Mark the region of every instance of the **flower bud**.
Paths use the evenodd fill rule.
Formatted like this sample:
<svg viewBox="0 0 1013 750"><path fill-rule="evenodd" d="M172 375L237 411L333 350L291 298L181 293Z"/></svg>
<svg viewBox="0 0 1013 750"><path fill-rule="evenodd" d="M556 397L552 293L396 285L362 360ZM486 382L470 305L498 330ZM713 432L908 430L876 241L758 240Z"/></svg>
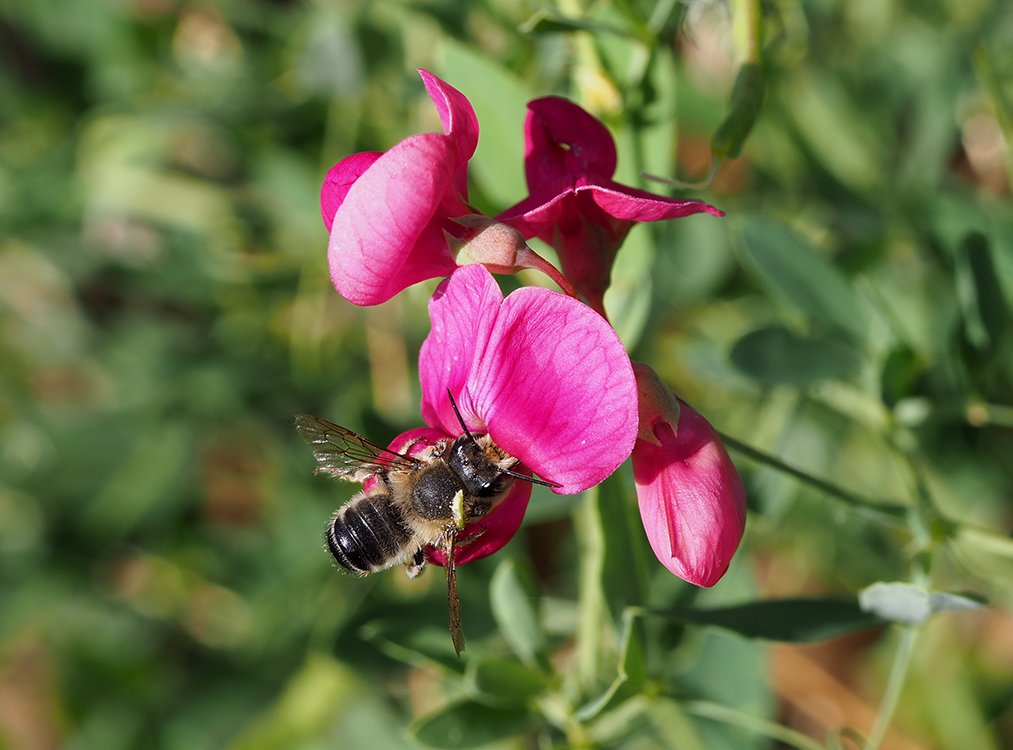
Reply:
<svg viewBox="0 0 1013 750"><path fill-rule="evenodd" d="M458 265L477 263L484 265L490 272L502 274L513 273L528 265L524 262L529 251L524 237L519 231L510 226L489 217L479 214L468 214L455 218L454 222L463 228L462 235L455 237L447 235L452 248L458 251L457 260Z"/></svg>
<svg viewBox="0 0 1013 750"><path fill-rule="evenodd" d="M745 495L740 477L714 429L700 414L684 403L680 404L677 423L665 418L663 410L649 404L641 409L641 432L648 435L636 441L632 457L640 513L651 546L660 562L674 574L698 586L711 587L723 576L741 539L745 524ZM651 381L637 368L638 384Z"/></svg>

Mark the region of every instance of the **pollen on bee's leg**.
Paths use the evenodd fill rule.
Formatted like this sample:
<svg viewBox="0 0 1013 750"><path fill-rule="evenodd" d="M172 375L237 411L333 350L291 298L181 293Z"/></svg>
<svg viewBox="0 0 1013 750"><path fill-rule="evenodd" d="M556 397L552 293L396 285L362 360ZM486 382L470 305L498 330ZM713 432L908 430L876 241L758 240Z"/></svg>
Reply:
<svg viewBox="0 0 1013 750"><path fill-rule="evenodd" d="M464 508L464 494L462 490L458 490L452 499L451 506L452 516L454 523L458 529L463 529L466 524Z"/></svg>

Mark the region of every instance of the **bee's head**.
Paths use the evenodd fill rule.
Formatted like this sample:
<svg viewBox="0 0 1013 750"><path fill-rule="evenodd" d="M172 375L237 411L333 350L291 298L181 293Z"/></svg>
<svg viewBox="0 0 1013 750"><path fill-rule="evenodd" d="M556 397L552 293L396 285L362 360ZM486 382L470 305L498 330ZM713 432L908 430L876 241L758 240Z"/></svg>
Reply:
<svg viewBox="0 0 1013 750"><path fill-rule="evenodd" d="M514 477L505 472L507 468L500 465L503 455L490 440L484 437L476 440L469 432L455 440L452 446L447 461L461 479L468 494L478 497L492 498L505 492L513 482ZM510 463L517 462L511 458Z"/></svg>
<svg viewBox="0 0 1013 750"><path fill-rule="evenodd" d="M519 461L499 448L488 435L476 439L468 429L462 417L450 390L448 388L448 396L455 414L464 433L453 444L449 461L458 473L467 482L474 475L476 483L475 487L466 484L469 493L483 497L492 497L506 490L515 478L550 487L558 487L558 484L538 479L510 470Z"/></svg>

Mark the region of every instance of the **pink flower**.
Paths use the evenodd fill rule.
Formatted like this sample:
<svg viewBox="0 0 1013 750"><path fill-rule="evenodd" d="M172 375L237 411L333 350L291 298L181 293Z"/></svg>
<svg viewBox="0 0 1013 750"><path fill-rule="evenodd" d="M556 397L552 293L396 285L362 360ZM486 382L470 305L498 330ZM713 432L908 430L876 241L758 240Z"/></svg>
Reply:
<svg viewBox="0 0 1013 750"><path fill-rule="evenodd" d="M450 274L457 266L444 232L455 218L472 212L467 203L467 164L478 142L478 123L472 107L463 94L426 71L419 71L439 114L445 133L429 133L410 136L384 153L364 152L346 157L328 172L321 190L321 209L324 222L330 233L328 253L331 277L338 293L357 305L381 304L406 287L423 280Z"/></svg>
<svg viewBox="0 0 1013 750"><path fill-rule="evenodd" d="M457 437L462 431L446 393L451 392L469 429L474 435L489 434L495 443L540 477L557 485L553 491L563 494L577 493L602 481L628 457L635 442L638 422L636 384L629 358L614 331L597 313L574 299L543 288L524 287L504 298L488 271L481 265L467 265L456 270L437 290L429 305L433 329L421 348L419 366L423 397L421 414L435 436ZM505 544L518 528L531 485L518 481L524 492L517 491L478 524L487 530L458 558L462 562L489 554ZM442 554L431 550L430 557L442 563Z"/></svg>
<svg viewBox="0 0 1013 750"><path fill-rule="evenodd" d="M547 97L529 102L525 128L525 167L530 196L496 217L516 228L527 238L538 237L558 250L564 275L599 312L617 251L633 223L672 219L703 212L722 217L723 212L703 202L691 200L675 200L619 184L612 180L617 161L614 141L604 125L576 104L558 97Z"/></svg>
<svg viewBox="0 0 1013 750"><path fill-rule="evenodd" d="M444 132L412 135L385 152L360 152L345 158L328 171L320 192L322 220L330 233L328 256L332 282L339 293L355 305L375 305L386 301L403 289L426 279L449 275L461 263L482 263L496 273L511 273L523 267L539 268L567 290L571 290L557 270L529 249L519 231L475 212L467 203L467 164L477 146L479 126L474 112L465 95L425 70L419 71L442 121Z"/></svg>
<svg viewBox="0 0 1013 750"><path fill-rule="evenodd" d="M640 428L632 456L640 513L651 547L661 563L674 574L698 586L711 587L723 576L741 539L745 524L745 496L740 477L715 431L701 415L684 403L679 402L649 366L637 363L635 367L640 395Z"/></svg>

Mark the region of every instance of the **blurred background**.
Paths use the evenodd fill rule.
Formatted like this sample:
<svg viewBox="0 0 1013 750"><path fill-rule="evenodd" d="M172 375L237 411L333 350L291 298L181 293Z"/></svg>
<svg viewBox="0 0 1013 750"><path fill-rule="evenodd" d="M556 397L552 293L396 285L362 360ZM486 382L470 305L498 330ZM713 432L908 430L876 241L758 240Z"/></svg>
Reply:
<svg viewBox="0 0 1013 750"><path fill-rule="evenodd" d="M326 169L350 152L386 149L406 135L440 128L415 68L429 68L471 98L483 130L471 172L473 202L493 214L524 197L522 124L528 99L553 93L571 97L605 121L618 139L620 181L665 193L640 173L700 182L711 167L710 138L728 113L731 88L747 48L735 26L749 4L710 2L457 2L50 0L0 3L0 744L11 749L469 747L640 747L764 748L801 746L679 708L681 698L713 701L823 741L846 725L868 733L887 684L898 635L888 627L809 646L752 641L707 626L668 627L653 640L664 648L637 700L613 706L578 731L560 717L566 696L538 684L515 707L484 701L474 673L448 656L445 583L438 569L411 583L397 570L362 580L336 573L322 545L322 525L356 488L312 476L313 458L292 427L295 412L320 414L382 442L419 422L416 351L429 329L424 305L436 282L417 286L380 308L358 309L339 298L329 283L317 192ZM764 5L767 97L741 157L723 162L708 189L671 193L711 201L729 214L635 228L620 255L608 308L635 358L648 361L722 432L861 497L925 509L915 525L887 525L759 458L732 451L746 482L751 514L743 546L724 581L701 593L649 561L651 601L720 605L775 597L854 593L875 580L906 579L922 563L936 589L972 591L992 602L985 610L940 615L922 628L886 748L999 748L1013 743L1013 541L1013 212L1010 201L1013 13L1008 3L980 0L772 2ZM533 583L550 685L566 684L586 570L587 505L536 489L522 533L501 553L459 571L469 653L504 657L513 641L488 592L512 570ZM440 733L422 718L463 697L471 707ZM632 495L627 466L617 479Z"/></svg>

